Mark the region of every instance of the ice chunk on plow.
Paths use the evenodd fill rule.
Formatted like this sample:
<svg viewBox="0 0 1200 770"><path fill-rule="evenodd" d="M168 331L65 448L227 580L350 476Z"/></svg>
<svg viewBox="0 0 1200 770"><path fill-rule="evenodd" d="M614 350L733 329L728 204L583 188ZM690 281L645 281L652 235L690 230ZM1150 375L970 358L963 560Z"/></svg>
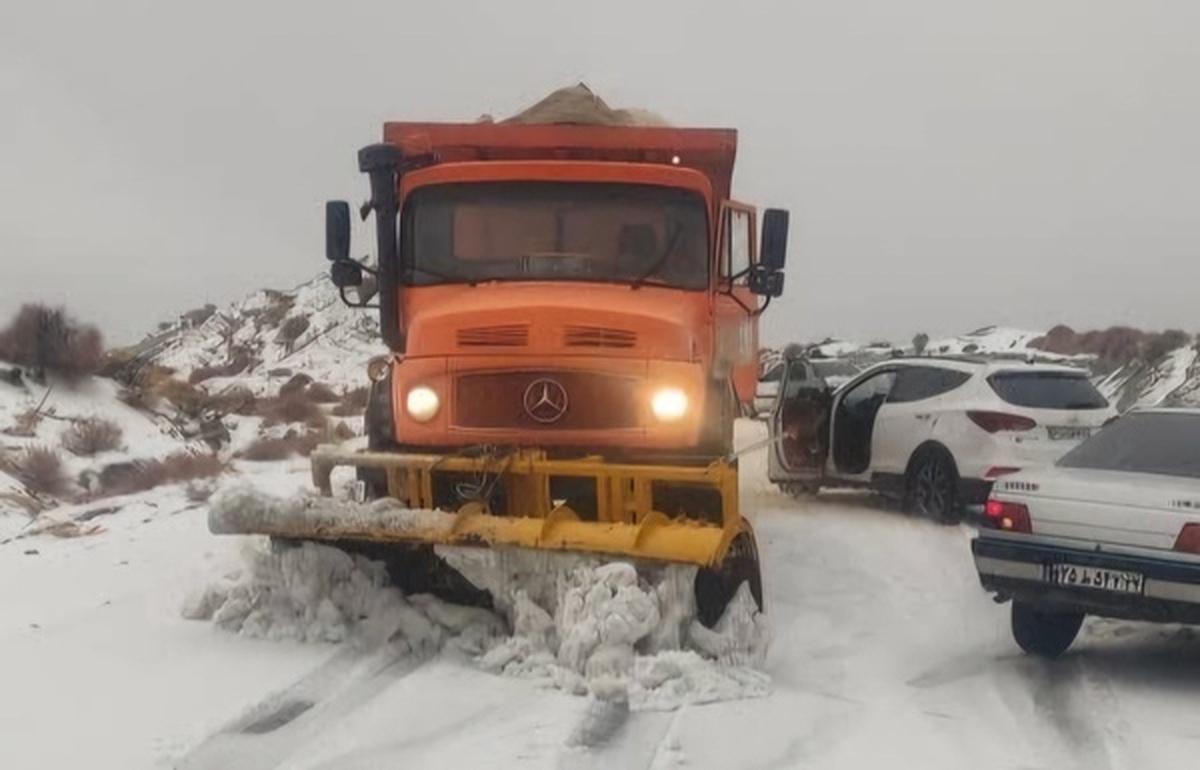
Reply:
<svg viewBox="0 0 1200 770"><path fill-rule="evenodd" d="M356 533L368 540L404 540L406 536L421 532L451 536L457 515L439 511L405 509L393 500L385 498L368 503L362 503L311 493L302 493L286 498L267 495L251 487L243 486L229 489L216 498L209 511L209 530L215 534L260 534L301 539L319 539L352 536Z"/></svg>

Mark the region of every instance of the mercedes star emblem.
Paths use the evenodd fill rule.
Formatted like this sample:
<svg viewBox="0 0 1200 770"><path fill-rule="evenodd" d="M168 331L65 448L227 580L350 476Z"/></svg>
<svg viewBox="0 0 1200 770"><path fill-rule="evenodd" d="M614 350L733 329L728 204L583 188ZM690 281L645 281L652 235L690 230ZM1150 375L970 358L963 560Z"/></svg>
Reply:
<svg viewBox="0 0 1200 770"><path fill-rule="evenodd" d="M537 422L545 424L556 422L566 414L568 407L568 398L565 388L557 381L546 378L539 378L530 383L524 392L523 405L526 413Z"/></svg>

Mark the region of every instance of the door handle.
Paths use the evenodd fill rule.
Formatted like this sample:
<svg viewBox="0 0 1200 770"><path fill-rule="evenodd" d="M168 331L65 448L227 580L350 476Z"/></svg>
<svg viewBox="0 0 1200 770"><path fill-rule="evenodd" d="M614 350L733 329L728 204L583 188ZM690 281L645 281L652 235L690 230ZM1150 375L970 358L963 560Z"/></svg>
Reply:
<svg viewBox="0 0 1200 770"><path fill-rule="evenodd" d="M916 419L923 420L928 420L933 416L929 413L919 413L914 415Z"/></svg>

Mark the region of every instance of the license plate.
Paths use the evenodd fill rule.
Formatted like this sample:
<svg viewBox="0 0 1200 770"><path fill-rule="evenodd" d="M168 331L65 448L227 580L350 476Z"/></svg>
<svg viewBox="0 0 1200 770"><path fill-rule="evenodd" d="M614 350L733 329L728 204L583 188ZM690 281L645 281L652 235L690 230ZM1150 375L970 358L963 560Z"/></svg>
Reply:
<svg viewBox="0 0 1200 770"><path fill-rule="evenodd" d="M1074 587L1088 588L1120 593L1143 594L1145 577L1138 573L1115 570L1099 567L1056 563L1043 565L1042 572L1043 580L1053 584Z"/></svg>
<svg viewBox="0 0 1200 770"><path fill-rule="evenodd" d="M1091 429L1086 427L1064 426L1050 426L1048 429L1049 438L1053 440L1082 440L1091 437Z"/></svg>

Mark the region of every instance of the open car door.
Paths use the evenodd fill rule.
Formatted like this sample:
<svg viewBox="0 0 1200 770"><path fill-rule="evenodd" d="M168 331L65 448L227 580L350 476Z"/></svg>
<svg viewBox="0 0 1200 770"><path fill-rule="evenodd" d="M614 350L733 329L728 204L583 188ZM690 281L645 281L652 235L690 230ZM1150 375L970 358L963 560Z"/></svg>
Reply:
<svg viewBox="0 0 1200 770"><path fill-rule="evenodd" d="M828 454L829 422L832 399L831 390L806 359L798 358L786 361L779 391L768 421L772 441L768 456L768 475L771 481L786 489L819 486Z"/></svg>

